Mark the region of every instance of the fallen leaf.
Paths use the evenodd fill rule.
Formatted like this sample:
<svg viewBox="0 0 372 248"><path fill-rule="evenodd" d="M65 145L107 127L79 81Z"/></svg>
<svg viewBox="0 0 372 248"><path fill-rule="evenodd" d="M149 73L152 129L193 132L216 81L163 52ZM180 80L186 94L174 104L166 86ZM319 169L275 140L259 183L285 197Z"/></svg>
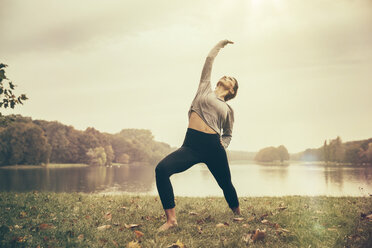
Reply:
<svg viewBox="0 0 372 248"><path fill-rule="evenodd" d="M239 222L237 221L242 221L245 219L240 217L235 217L234 219L233 217L233 221Z"/></svg>
<svg viewBox="0 0 372 248"><path fill-rule="evenodd" d="M99 230L104 230L112 228L111 227L111 225L103 225L96 228Z"/></svg>
<svg viewBox="0 0 372 248"><path fill-rule="evenodd" d="M256 218L252 216L253 217L248 218L247 221L250 222L254 220Z"/></svg>
<svg viewBox="0 0 372 248"><path fill-rule="evenodd" d="M143 220L147 220L147 221L151 220L151 217L149 216L142 216L141 219Z"/></svg>
<svg viewBox="0 0 372 248"><path fill-rule="evenodd" d="M53 228L55 227L52 225L46 224L44 223L39 225L39 229L42 230Z"/></svg>
<svg viewBox="0 0 372 248"><path fill-rule="evenodd" d="M262 230L258 229L256 229L255 233L252 237L253 242L255 242L259 240L263 240L265 237L266 233L266 229Z"/></svg>
<svg viewBox="0 0 372 248"><path fill-rule="evenodd" d="M360 236L357 234L353 234L355 235L348 236L348 238L353 240L354 241L359 241L360 240Z"/></svg>
<svg viewBox="0 0 372 248"><path fill-rule="evenodd" d="M264 224L268 223L268 220L265 219L260 222Z"/></svg>
<svg viewBox="0 0 372 248"><path fill-rule="evenodd" d="M84 234L81 234L78 236L78 240L83 240L84 238Z"/></svg>
<svg viewBox="0 0 372 248"><path fill-rule="evenodd" d="M134 228L140 226L139 224L131 224L127 225L129 224L124 224L124 225L127 229Z"/></svg>
<svg viewBox="0 0 372 248"><path fill-rule="evenodd" d="M202 219L198 219L197 222L197 224L203 224L204 222L204 220Z"/></svg>
<svg viewBox="0 0 372 248"><path fill-rule="evenodd" d="M105 219L109 221L112 219L112 214L109 212L107 212L104 216Z"/></svg>
<svg viewBox="0 0 372 248"><path fill-rule="evenodd" d="M177 242L172 244L166 248L185 248L185 246L182 242L181 243L178 239Z"/></svg>
<svg viewBox="0 0 372 248"><path fill-rule="evenodd" d="M216 227L224 227L229 226L229 224L225 222L226 223L220 223L216 224Z"/></svg>
<svg viewBox="0 0 372 248"><path fill-rule="evenodd" d="M278 228L276 231L276 234L279 235L283 233L289 233L290 231L286 229L282 228Z"/></svg>
<svg viewBox="0 0 372 248"><path fill-rule="evenodd" d="M118 243L114 240L112 242L115 247L119 247Z"/></svg>
<svg viewBox="0 0 372 248"><path fill-rule="evenodd" d="M247 228L251 226L248 224L243 224L242 227L243 227Z"/></svg>
<svg viewBox="0 0 372 248"><path fill-rule="evenodd" d="M337 231L337 228L329 228L326 230L333 231Z"/></svg>
<svg viewBox="0 0 372 248"><path fill-rule="evenodd" d="M141 248L140 244L136 241L132 241L127 244L127 248Z"/></svg>
<svg viewBox="0 0 372 248"><path fill-rule="evenodd" d="M27 237L27 236L20 237L18 236L19 237L14 237L13 240L19 242L25 242Z"/></svg>
<svg viewBox="0 0 372 248"><path fill-rule="evenodd" d="M126 210L127 208L128 207L122 206L121 209Z"/></svg>
<svg viewBox="0 0 372 248"><path fill-rule="evenodd" d="M202 230L201 226L198 225L197 227L199 235L200 234L202 233Z"/></svg>
<svg viewBox="0 0 372 248"><path fill-rule="evenodd" d="M371 220L372 218L372 214L368 215L367 214L366 218Z"/></svg>
<svg viewBox="0 0 372 248"><path fill-rule="evenodd" d="M265 219L263 218L268 216L268 214L267 213L263 215L259 218L261 219Z"/></svg>
<svg viewBox="0 0 372 248"><path fill-rule="evenodd" d="M22 226L16 225L14 225L14 229L20 229L21 227Z"/></svg>
<svg viewBox="0 0 372 248"><path fill-rule="evenodd" d="M138 239L142 237L144 234L143 232L136 230L134 232L136 236L137 239L138 237Z"/></svg>
<svg viewBox="0 0 372 248"><path fill-rule="evenodd" d="M27 213L25 211L21 211L19 215L20 218L23 218L27 216Z"/></svg>
<svg viewBox="0 0 372 248"><path fill-rule="evenodd" d="M193 211L189 212L190 215L200 215L196 212L191 212Z"/></svg>

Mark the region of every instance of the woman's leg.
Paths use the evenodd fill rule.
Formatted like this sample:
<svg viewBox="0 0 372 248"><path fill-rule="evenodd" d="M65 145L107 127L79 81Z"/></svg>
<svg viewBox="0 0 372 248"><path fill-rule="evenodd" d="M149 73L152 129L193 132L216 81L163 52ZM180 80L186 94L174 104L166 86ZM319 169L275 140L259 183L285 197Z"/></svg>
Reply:
<svg viewBox="0 0 372 248"><path fill-rule="evenodd" d="M222 190L223 190L224 196L229 206L235 214L240 214L239 202L236 191L232 183L231 179L231 175L230 171L227 157L226 152L223 148L215 150L216 151L212 153L211 151L206 162L206 164Z"/></svg>
<svg viewBox="0 0 372 248"><path fill-rule="evenodd" d="M201 162L201 158L197 152L189 147L183 146L177 150L168 155L160 161L156 167L155 171L156 175L156 184L163 208L165 211L167 218L167 222L159 229L165 230L172 226L177 224L175 213L175 206L173 189L170 180L170 176L176 173L179 173L186 170L195 164Z"/></svg>

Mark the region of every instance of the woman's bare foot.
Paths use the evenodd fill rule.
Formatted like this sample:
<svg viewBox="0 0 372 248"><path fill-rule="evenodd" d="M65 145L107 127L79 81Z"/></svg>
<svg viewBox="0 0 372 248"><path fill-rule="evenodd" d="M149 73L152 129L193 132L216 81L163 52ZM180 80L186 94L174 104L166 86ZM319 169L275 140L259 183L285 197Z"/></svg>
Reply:
<svg viewBox="0 0 372 248"><path fill-rule="evenodd" d="M236 215L241 215L240 208L239 206L235 208L232 208L233 213Z"/></svg>
<svg viewBox="0 0 372 248"><path fill-rule="evenodd" d="M177 221L167 221L167 222L162 225L162 226L158 228L158 232L166 231L167 230L171 228L177 227L178 225Z"/></svg>
<svg viewBox="0 0 372 248"><path fill-rule="evenodd" d="M160 231L164 231L177 226L178 224L176 218L176 216L175 207L170 209L165 209L166 219L167 217L167 222L165 223L159 228L158 229L159 233Z"/></svg>

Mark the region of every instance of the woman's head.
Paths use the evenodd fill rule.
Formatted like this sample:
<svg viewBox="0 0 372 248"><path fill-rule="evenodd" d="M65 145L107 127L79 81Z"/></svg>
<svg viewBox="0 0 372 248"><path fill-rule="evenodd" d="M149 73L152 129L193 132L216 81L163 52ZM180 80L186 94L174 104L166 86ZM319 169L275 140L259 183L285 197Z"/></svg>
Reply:
<svg viewBox="0 0 372 248"><path fill-rule="evenodd" d="M217 88L219 86L221 86L228 90L227 96L226 94L224 98L226 102L227 101L233 99L237 94L238 87L238 83L236 79L233 77L229 77L225 76L221 78L217 84Z"/></svg>

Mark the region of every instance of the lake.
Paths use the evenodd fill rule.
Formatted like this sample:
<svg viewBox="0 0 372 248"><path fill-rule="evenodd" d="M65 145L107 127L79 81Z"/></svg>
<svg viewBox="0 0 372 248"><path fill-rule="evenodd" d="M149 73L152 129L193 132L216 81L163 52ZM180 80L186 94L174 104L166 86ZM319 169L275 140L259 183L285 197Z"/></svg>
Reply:
<svg viewBox="0 0 372 248"><path fill-rule="evenodd" d="M249 161L232 161L230 166L233 183L239 196L275 196L294 195L367 196L372 193L372 167L329 166L312 163L306 163L294 162L287 165L262 165ZM130 165L106 167L49 168L15 169L0 169L0 191L24 192L33 191L70 192L77 192L115 194L127 193L157 195L154 167L147 165ZM176 196L223 196L222 191L205 165L200 163L186 171L171 177L174 192Z"/></svg>

